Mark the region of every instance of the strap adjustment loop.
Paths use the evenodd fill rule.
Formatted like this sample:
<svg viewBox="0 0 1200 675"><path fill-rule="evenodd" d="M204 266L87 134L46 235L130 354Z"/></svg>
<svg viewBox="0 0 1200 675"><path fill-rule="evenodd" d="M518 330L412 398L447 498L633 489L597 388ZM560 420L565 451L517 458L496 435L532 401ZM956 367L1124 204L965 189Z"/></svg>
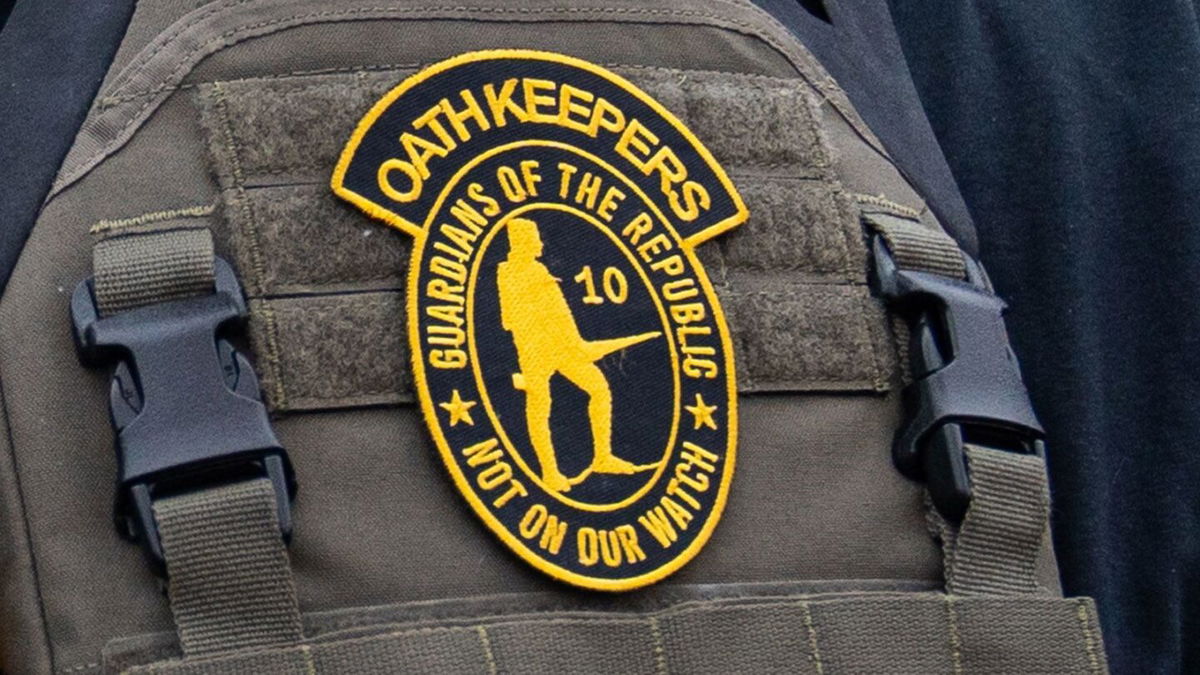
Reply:
<svg viewBox="0 0 1200 675"><path fill-rule="evenodd" d="M90 368L115 364L110 387L110 418L115 431L118 472L114 516L118 532L131 541L140 540L157 573L166 574L163 552L152 504L160 498L265 476L273 487L281 534L286 542L291 535L291 501L297 489L290 461L272 430L253 367L230 341L243 324L248 311L235 273L225 260L214 258L214 291L210 294L145 305L103 317L97 305L93 278L82 281L75 289L70 302L75 341L81 362Z"/></svg>
<svg viewBox="0 0 1200 675"><path fill-rule="evenodd" d="M872 245L874 266L872 282L876 292L910 325L910 359L914 380L902 391L908 421L897 433L892 450L895 466L908 478L926 483L934 505L947 521L960 524L971 501L971 488L963 443L973 443L1011 452L1043 456L1043 430L1036 417L1009 343L1002 315L1007 305L992 291L982 267L965 255L967 280L900 268L881 235L874 235Z"/></svg>

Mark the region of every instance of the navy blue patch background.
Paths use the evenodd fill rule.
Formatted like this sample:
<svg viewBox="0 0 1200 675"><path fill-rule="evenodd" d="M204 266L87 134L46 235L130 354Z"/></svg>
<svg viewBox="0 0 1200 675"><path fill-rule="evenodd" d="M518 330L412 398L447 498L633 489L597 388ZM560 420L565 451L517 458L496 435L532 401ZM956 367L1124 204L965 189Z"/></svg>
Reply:
<svg viewBox="0 0 1200 675"><path fill-rule="evenodd" d="M534 138L567 143L592 153L624 171L669 214L666 197L661 194L659 173L645 176L613 150L619 135L602 130L595 137L551 123L520 123L508 114L508 125L481 132L473 121L466 122L472 138L460 144L445 158L434 157L428 164L431 173L418 200L401 204L389 199L379 188L376 177L379 166L390 158L407 158L398 138L407 130L428 139L436 138L428 128L414 132L410 123L446 97L457 111L464 108L459 92L468 88L493 122L481 92L486 83L494 84L498 92L505 79L530 77L565 83L607 99L623 111L627 123L636 118L660 139L660 144L672 147L687 169L689 178L705 186L712 200L711 207L690 224L676 220L681 238L686 238L737 214L737 208L712 169L693 150L687 138L644 101L602 76L571 65L538 59L518 59L504 58L463 63L435 75L408 90L376 119L356 150L343 179L344 186L372 202L387 207L419 226L457 167L486 150L510 142ZM515 102L525 101L519 82L514 94Z"/></svg>
<svg viewBox="0 0 1200 675"><path fill-rule="evenodd" d="M584 219L558 210L532 209L520 215L536 222L545 248L540 261L557 277L583 338L590 341L658 331L664 335L606 356L596 363L606 375L613 397L612 449L615 456L639 465L662 461L669 439L675 396L668 331L641 276L611 240ZM507 434L532 471L540 471L537 459L532 451L524 412L525 394L513 389L511 374L520 371L512 336L501 327L496 270L508 254L507 235L502 229L485 252L475 289L475 343L489 396ZM588 401L586 394L559 374L552 379L551 430L560 470L570 478L587 469L593 456L592 434L586 412ZM592 475L569 490L569 498L598 505L622 500L652 477L652 472L641 472L631 475ZM601 278L604 269L611 266L621 271L628 281L628 299L618 306L605 296ZM603 305L584 304L584 285L573 280L585 265L592 268L597 295L604 299Z"/></svg>

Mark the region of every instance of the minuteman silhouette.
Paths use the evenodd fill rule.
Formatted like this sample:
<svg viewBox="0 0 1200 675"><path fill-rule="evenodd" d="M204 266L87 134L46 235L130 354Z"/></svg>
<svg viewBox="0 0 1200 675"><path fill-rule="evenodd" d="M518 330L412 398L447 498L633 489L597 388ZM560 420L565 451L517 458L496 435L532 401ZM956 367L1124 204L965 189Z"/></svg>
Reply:
<svg viewBox="0 0 1200 675"><path fill-rule="evenodd" d="M660 336L662 332L651 332L615 339L588 341L581 336L558 280L539 259L544 249L536 222L523 218L512 218L507 225L509 256L498 266L497 277L502 327L512 334L521 372L512 374L514 387L526 392L526 417L530 439L540 465L542 482L550 491L565 492L592 473L629 474L653 468L658 465L637 465L613 455L611 444L612 422L612 393L605 375L595 362L608 354ZM594 456L589 468L574 478L569 478L560 471L550 431L551 397L550 380L558 372L589 395L588 415L593 439Z"/></svg>

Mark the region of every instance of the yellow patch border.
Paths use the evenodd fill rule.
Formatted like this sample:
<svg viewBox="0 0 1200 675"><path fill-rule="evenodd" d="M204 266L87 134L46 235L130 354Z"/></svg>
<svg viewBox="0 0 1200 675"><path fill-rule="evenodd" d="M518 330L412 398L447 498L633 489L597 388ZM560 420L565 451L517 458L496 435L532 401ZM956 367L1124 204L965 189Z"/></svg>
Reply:
<svg viewBox="0 0 1200 675"><path fill-rule="evenodd" d="M722 517L726 507L736 463L738 432L738 400L732 338L725 315L706 270L694 251L695 247L746 222L750 212L725 171L693 132L660 103L631 82L612 71L582 59L547 51L519 49L497 49L469 52L438 62L405 79L379 99L359 122L338 159L329 184L334 193L374 217L414 237L406 289L407 320L412 327L419 311L419 280L429 222L420 226L344 186L345 173L363 138L381 116L399 97L420 83L463 64L496 59L519 59L551 61L576 67L608 80L650 107L679 132L713 172L736 208L734 214L685 238L676 231L680 247L708 301L724 353L728 428L718 491L710 511L705 516L701 529L683 551L649 572L619 580L586 576L552 563L534 551L497 518L477 494L458 462L439 420L435 401L428 393L420 331L408 329L415 388L428 429L458 491L487 526L512 552L536 569L553 578L586 589L616 592L638 589L664 579L691 561L704 548ZM458 182L452 178L429 212L436 213L443 196ZM643 200L658 212L652 200ZM671 221L658 213L663 222Z"/></svg>
<svg viewBox="0 0 1200 675"><path fill-rule="evenodd" d="M468 52L437 63L411 75L377 101L359 122L339 157L329 184L335 194L359 207L370 216L388 223L413 237L419 243L427 233L425 228L362 196L344 185L345 174L353 157L366 134L384 112L407 91L433 77L463 64L496 59L517 59L550 61L579 68L606 79L649 106L683 135L693 150L699 154L714 173L733 202L736 209L734 214L682 240L687 247L694 247L744 223L750 212L726 172L692 131L656 100L627 79L607 69L582 59L549 51L518 49L497 49Z"/></svg>

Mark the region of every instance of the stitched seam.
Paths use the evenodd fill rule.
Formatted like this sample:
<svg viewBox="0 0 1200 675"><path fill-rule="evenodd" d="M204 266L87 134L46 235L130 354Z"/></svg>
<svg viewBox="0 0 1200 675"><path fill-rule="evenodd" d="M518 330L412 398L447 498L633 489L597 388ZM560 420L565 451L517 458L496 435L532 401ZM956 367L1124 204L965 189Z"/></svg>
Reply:
<svg viewBox="0 0 1200 675"><path fill-rule="evenodd" d="M158 46L148 54L144 56L139 55L123 70L119 80L127 83L130 77L137 74L148 63L181 34L219 11L232 8L253 0L226 0L223 2L214 4L180 26L168 36L164 37ZM115 93L121 91L125 85L119 85L114 88ZM129 73L129 78L124 74Z"/></svg>
<svg viewBox="0 0 1200 675"><path fill-rule="evenodd" d="M261 317L264 329L269 372L264 373L271 382L274 396L273 406L281 408L286 408L288 404L287 392L283 382L285 374L280 357L280 343L277 319L273 308L266 302L262 302L260 307Z"/></svg>
<svg viewBox="0 0 1200 675"><path fill-rule="evenodd" d="M807 280L798 280L793 282L793 286L804 287L811 287L850 291L867 286L866 282L856 281L842 281L837 279L829 281ZM749 296L773 297L784 295L789 299L799 298L799 294L793 294L788 292L796 289L768 290L742 290L730 288L730 297ZM753 272L754 270L733 269L736 275L741 276L747 271ZM830 295L842 297L856 297L845 293L830 293Z"/></svg>
<svg viewBox="0 0 1200 675"><path fill-rule="evenodd" d="M875 367L873 386L876 391L883 392L888 390L892 379L893 370L886 367L884 360L884 354L890 351L894 356L899 346L893 334L894 326L884 326L882 330L872 330L877 327L871 319L877 301L872 294L863 298L860 316L863 326L872 344L872 356ZM857 219L852 213L842 213L846 219L855 223L853 230L849 227L842 227L846 247L847 263L851 255L851 247L857 245L862 246L862 235L863 229L861 213ZM833 180L836 192L847 199L852 199L857 195L844 190L839 181ZM839 211L844 211L848 205L852 212L854 207L839 201ZM882 314L886 322L888 315L884 308ZM895 367L901 367L898 360Z"/></svg>
<svg viewBox="0 0 1200 675"><path fill-rule="evenodd" d="M1098 673L1102 672L1097 654L1093 631L1093 627L1085 601L1079 598L1076 602L1077 608L1076 615L1081 624L1084 640L1085 651L1087 655L1092 672Z"/></svg>
<svg viewBox="0 0 1200 675"><path fill-rule="evenodd" d="M770 36L765 34L765 30L755 31L748 22L735 22L751 31L755 37L764 41L783 55L793 66L802 79L819 92L841 115L860 138L879 153L883 158L894 166L894 162L880 146L869 138L871 132L859 128L866 123L851 109L846 109L837 101L830 98L826 93L828 83L814 81L800 63L800 59L793 58L786 47ZM768 26L786 35L791 33L775 17L751 2L740 3L729 0L717 0L729 7L754 14ZM844 94L840 87L833 83L833 91ZM827 74L826 80L832 80Z"/></svg>
<svg viewBox="0 0 1200 675"><path fill-rule="evenodd" d="M497 665L489 638L485 626L481 624L476 627L484 655L487 668L489 675L497 675L498 671Z"/></svg>
<svg viewBox="0 0 1200 675"><path fill-rule="evenodd" d="M811 612L810 606L808 602L800 602L799 604L804 616L804 623L807 630L812 662L813 662L817 675L824 675L824 668L818 644L816 631Z"/></svg>
<svg viewBox="0 0 1200 675"><path fill-rule="evenodd" d="M357 390L352 394L336 394L332 395L314 394L309 395L303 398L298 398L295 400L306 400L319 401L342 400L352 401L358 398L368 396L379 396L386 395L398 397L405 393L410 395L414 392L406 388L402 390L398 386L381 389L361 390Z"/></svg>
<svg viewBox="0 0 1200 675"><path fill-rule="evenodd" d="M385 294L397 296L393 299L346 300L341 297L324 298L318 297L306 298L304 305L281 310L283 315L289 314L310 315L316 313L327 314L325 310L346 307L374 309L385 307L390 308L400 304L400 291L369 291L363 294ZM255 298L267 302L276 302L280 298Z"/></svg>
<svg viewBox="0 0 1200 675"><path fill-rule="evenodd" d="M328 397L312 396L293 396L289 399L287 408L275 407L280 411L301 411L308 410L318 407L322 409L333 407L380 406L397 406L417 403L413 392L396 391L379 393L369 396L332 396Z"/></svg>
<svg viewBox="0 0 1200 675"><path fill-rule="evenodd" d="M577 607L553 607L544 609L529 609L515 615L499 613L490 614L484 617L468 617L458 616L440 617L441 620L466 622L483 619L486 623L476 625L504 625L516 623L539 623L564 624L574 622L595 622L632 623L642 620L635 616L621 616L616 619L583 615L595 611ZM710 613L734 610L746 604L728 598L720 600L693 600L643 613L643 617L658 616L679 616L700 613ZM385 628L403 621L374 615L354 616L314 628L308 634L308 639L323 636L348 628L371 627ZM807 602L799 597L817 597L825 593L805 593L801 596L772 596L751 599L751 606L766 605L790 608L800 607ZM468 630L469 625L401 629L412 631L431 631ZM570 618L545 620L542 616L572 611L581 615ZM864 591L866 595L874 596L886 593L912 595L912 591ZM941 594L932 591L920 591L919 595L933 597ZM368 639L392 633L379 633L354 640ZM327 644L335 644L342 641L335 639ZM845 597L831 601L837 603ZM437 617L425 620L439 620Z"/></svg>
<svg viewBox="0 0 1200 675"><path fill-rule="evenodd" d="M662 634L657 616L651 616L649 619L649 626L654 642L655 671L660 675L665 675L669 672L668 670Z"/></svg>
<svg viewBox="0 0 1200 675"><path fill-rule="evenodd" d="M257 289L262 289L265 275L260 246L254 222L253 209L242 186L245 182L240 159L240 147L236 140L229 117L224 87L218 83L214 88L216 108L230 161L234 189L237 195L238 207L244 216L243 231L247 234L251 257L251 269L253 273L253 286Z"/></svg>
<svg viewBox="0 0 1200 675"><path fill-rule="evenodd" d="M193 56L226 39L242 33L308 19L321 19L392 12L403 15L427 12L448 12L461 11L498 14L525 14L529 15L548 14L637 14L651 16L673 16L711 19L715 21L725 21L748 30L753 28L750 24L724 18L717 15L689 10L658 10L618 8L496 8L460 6L409 7L382 6L306 13L239 26L202 42L178 58L178 65L164 79L171 80L183 70L195 66L189 62ZM136 112L130 122L123 126L117 135L123 133L151 102L152 98ZM163 42L151 56L155 55L169 43ZM777 49L783 51L779 46L768 40ZM251 0L239 0L238 4ZM391 17L381 17L385 21Z"/></svg>
<svg viewBox="0 0 1200 675"><path fill-rule="evenodd" d="M862 229L860 221L848 206L846 194L839 181L831 177L824 182L829 187L827 197L832 203L833 209L838 218L837 229L841 235L841 250L847 271L854 274L857 279L865 280L865 272L860 266L856 269L849 264L855 251L863 251L864 245L861 235Z"/></svg>
<svg viewBox="0 0 1200 675"><path fill-rule="evenodd" d="M200 217L211 215L215 210L215 205L197 205L147 213L134 217L109 220L101 220L95 223L90 229L89 234L100 234L111 230L188 217Z"/></svg>
<svg viewBox="0 0 1200 675"><path fill-rule="evenodd" d="M957 612L954 606L955 597L951 595L945 595L944 600L947 616L949 640L951 651L953 667L953 672L957 675L963 674L962 661L962 649L961 636L959 630Z"/></svg>
<svg viewBox="0 0 1200 675"><path fill-rule="evenodd" d="M870 204L892 210L896 212L914 219L919 219L922 212L915 209L890 200L881 195L874 195L859 193L850 193L856 202Z"/></svg>
<svg viewBox="0 0 1200 675"><path fill-rule="evenodd" d="M114 95L101 98L97 106L97 110L105 110L137 99L162 93L195 88L220 82L225 84L280 80L324 75L365 71L387 71L415 70L427 64L415 63L405 63L403 64L363 64L322 69L300 70L224 80L201 80L175 85L166 85L121 95ZM314 87L319 86L315 84L309 86Z"/></svg>
<svg viewBox="0 0 1200 675"><path fill-rule="evenodd" d="M1049 526L1050 508L1048 477L1043 473L1043 488L1039 493L1039 522L1044 524L1039 534L1034 555L1030 556L1024 561L1026 570L1026 578L1034 593L1048 593L1049 589L1044 586L1038 576L1036 568L1037 561L1041 558L1043 549L1050 534ZM1045 464L1039 469L1043 472L1047 471Z"/></svg>
<svg viewBox="0 0 1200 675"><path fill-rule="evenodd" d="M263 288L264 270L258 232L255 226L253 209L243 187L244 177L241 168L238 146L234 137L228 113L224 87L218 83L213 86L217 113L230 157L231 166L239 209L243 215L243 230L249 243L253 281L252 287L259 291ZM276 406L285 408L287 397L282 375L277 327L272 307L263 304L262 317L266 331L265 360L267 378L271 381Z"/></svg>
<svg viewBox="0 0 1200 675"><path fill-rule="evenodd" d="M269 169L252 169L251 174L255 176L274 176L313 171L328 171L328 165L320 165L300 164L298 165L287 165ZM320 184L318 181L312 184Z"/></svg>
<svg viewBox="0 0 1200 675"><path fill-rule="evenodd" d="M70 674L82 672L88 670L92 670L100 667L101 663L99 661L61 668L58 672L66 674Z"/></svg>
<svg viewBox="0 0 1200 675"><path fill-rule="evenodd" d="M873 298L868 296L861 300L861 306L858 316L862 324L862 328L866 334L871 344L871 352L873 368L870 376L873 388L877 391L885 391L887 387L886 371L882 358L882 353L885 347L881 344L879 331L875 329L875 322L870 320Z"/></svg>
<svg viewBox="0 0 1200 675"><path fill-rule="evenodd" d="M317 673L315 662L310 645L301 645L300 650L305 662L306 672L307 675L316 675Z"/></svg>
<svg viewBox="0 0 1200 675"><path fill-rule="evenodd" d="M263 288L263 293L251 297L262 298L293 292L304 292L305 287L313 285L323 285L352 284L364 282L389 281L403 282L405 278L403 274L399 274L387 272L380 272L369 275L351 276L323 275L289 279L275 284L272 293ZM373 289L363 289L368 292L390 290L394 289ZM394 290L399 293L399 288Z"/></svg>
<svg viewBox="0 0 1200 675"><path fill-rule="evenodd" d="M746 163L726 162L727 173L732 177L739 177L770 180L782 180L826 183L830 181L829 173L823 170L828 166L816 166L798 159L758 163ZM328 171L327 163L314 164L302 163L293 165L285 165L273 168L251 169L248 173L253 177L284 175L314 171ZM811 171L780 175L762 173L766 171L775 171L782 169L810 169ZM325 181L298 181L290 185L325 185ZM251 187L277 187L276 185L250 186ZM895 204L896 210L905 208Z"/></svg>

